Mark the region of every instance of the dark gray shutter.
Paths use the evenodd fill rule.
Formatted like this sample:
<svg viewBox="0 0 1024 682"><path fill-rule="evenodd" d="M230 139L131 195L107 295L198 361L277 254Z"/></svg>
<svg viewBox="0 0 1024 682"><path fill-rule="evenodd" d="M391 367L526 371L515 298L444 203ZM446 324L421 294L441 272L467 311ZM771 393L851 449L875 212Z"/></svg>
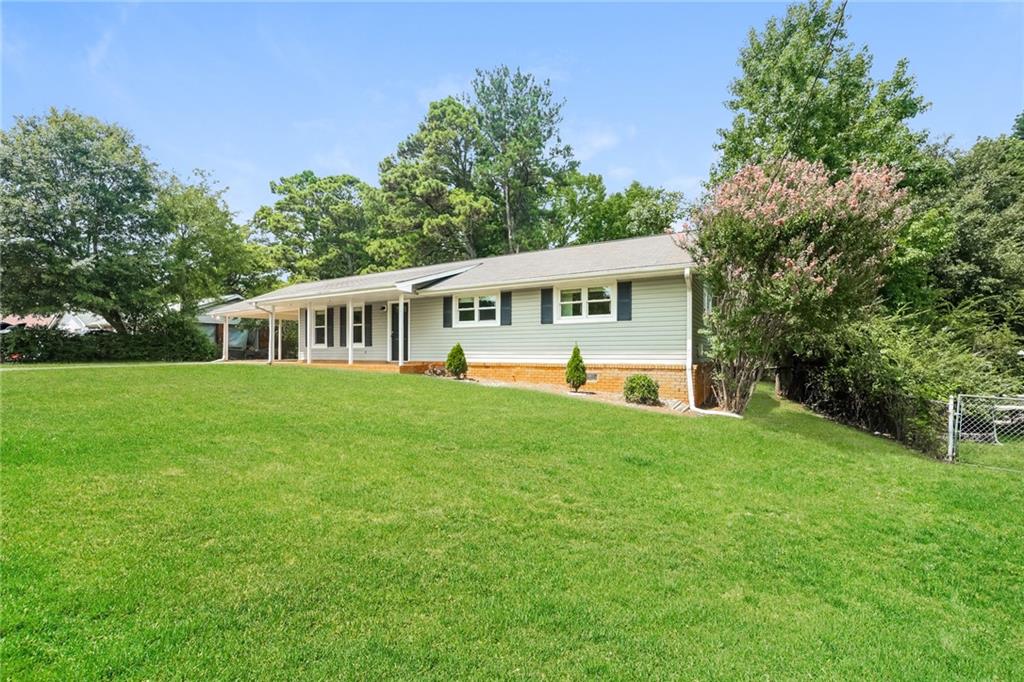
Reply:
<svg viewBox="0 0 1024 682"><path fill-rule="evenodd" d="M307 331L306 318L306 308L299 309L299 316L298 321L301 343L304 348L307 344L306 335Z"/></svg>
<svg viewBox="0 0 1024 682"><path fill-rule="evenodd" d="M328 306L326 314L326 322L327 326L326 335L327 346L330 347L334 346L334 306Z"/></svg>
<svg viewBox="0 0 1024 682"><path fill-rule="evenodd" d="M540 290L541 298L541 324L553 324L553 288L545 288Z"/></svg>
<svg viewBox="0 0 1024 682"><path fill-rule="evenodd" d="M617 320L622 321L628 321L632 319L631 315L632 299L632 285L631 281L621 281L617 283Z"/></svg>
<svg viewBox="0 0 1024 682"><path fill-rule="evenodd" d="M341 321L340 328L340 339L339 346L343 347L347 346L347 335L348 325L347 306L339 306L339 316Z"/></svg>
<svg viewBox="0 0 1024 682"><path fill-rule="evenodd" d="M368 347L372 346L372 314L373 306L370 304L366 304L364 308L363 325L363 333L364 345Z"/></svg>
<svg viewBox="0 0 1024 682"><path fill-rule="evenodd" d="M508 291L504 291L500 293L500 325L504 326L508 326L512 324L512 292Z"/></svg>
<svg viewBox="0 0 1024 682"><path fill-rule="evenodd" d="M452 296L445 296L442 301L443 313L443 327L448 328L452 327Z"/></svg>

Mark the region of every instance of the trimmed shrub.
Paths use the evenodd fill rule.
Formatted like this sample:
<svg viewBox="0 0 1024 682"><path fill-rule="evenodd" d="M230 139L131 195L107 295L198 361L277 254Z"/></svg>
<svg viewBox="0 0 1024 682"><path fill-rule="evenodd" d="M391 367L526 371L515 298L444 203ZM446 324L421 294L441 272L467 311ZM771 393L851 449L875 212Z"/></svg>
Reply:
<svg viewBox="0 0 1024 682"><path fill-rule="evenodd" d="M567 383L574 392L587 383L587 372L578 344L574 346L570 359L567 364L565 378Z"/></svg>
<svg viewBox="0 0 1024 682"><path fill-rule="evenodd" d="M463 350L460 343L456 343L449 353L446 360L445 367L449 374L458 379L464 378L468 371L469 367Z"/></svg>
<svg viewBox="0 0 1024 682"><path fill-rule="evenodd" d="M191 317L176 313L168 313L154 318L133 334L122 334L100 331L83 334L73 334L57 329L40 329L26 328L12 330L0 336L0 352L3 362L82 362L143 361L210 361L218 356L217 348L203 332Z"/></svg>
<svg viewBox="0 0 1024 682"><path fill-rule="evenodd" d="M627 402L646 405L660 405L659 386L658 382L649 376L644 374L634 374L627 377L624 386L623 395Z"/></svg>

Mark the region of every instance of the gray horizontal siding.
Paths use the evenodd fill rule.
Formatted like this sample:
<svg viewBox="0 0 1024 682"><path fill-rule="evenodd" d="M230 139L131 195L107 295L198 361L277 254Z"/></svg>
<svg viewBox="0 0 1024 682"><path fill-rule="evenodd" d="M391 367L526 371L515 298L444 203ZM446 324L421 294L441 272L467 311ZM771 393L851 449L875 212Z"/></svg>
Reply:
<svg viewBox="0 0 1024 682"><path fill-rule="evenodd" d="M456 341L461 343L470 362L540 362L563 363L569 358L574 342L579 344L585 361L593 363L627 363L680 364L685 362L686 338L686 299L685 278L681 276L633 280L632 321L540 324L540 289L512 290L512 325L506 326L472 327L442 327L442 297L413 298L410 309L410 360L443 361Z"/></svg>
<svg viewBox="0 0 1024 682"><path fill-rule="evenodd" d="M384 301L373 301L372 338L373 346L361 348L357 347L353 348L353 360L358 361L387 361L387 312L379 309L384 305ZM346 324L348 320L342 320L336 310L334 317L334 329L333 336L334 346L325 348L317 347L312 348L312 360L339 360L348 361L348 347L340 345L342 325ZM305 349L301 346L302 334L300 330L300 340L299 357L305 359ZM350 335L346 333L346 341L350 340Z"/></svg>
<svg viewBox="0 0 1024 682"><path fill-rule="evenodd" d="M694 333L693 337L694 353L696 360L702 360L707 357L708 341L705 333L704 306L704 285L703 278L694 275L692 278L692 292L693 316Z"/></svg>

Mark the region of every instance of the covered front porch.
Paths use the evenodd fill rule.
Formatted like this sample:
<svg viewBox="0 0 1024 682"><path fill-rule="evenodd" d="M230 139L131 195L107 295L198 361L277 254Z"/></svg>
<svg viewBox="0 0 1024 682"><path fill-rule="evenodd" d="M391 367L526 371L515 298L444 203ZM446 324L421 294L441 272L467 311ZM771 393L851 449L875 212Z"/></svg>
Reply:
<svg viewBox="0 0 1024 682"><path fill-rule="evenodd" d="M269 302L264 303L242 302L217 309L216 315L223 326L222 339L230 338L230 326L244 319L266 320L268 326L267 363L290 362L313 366L343 366L370 371L404 371L408 364L410 339L409 318L410 302L403 293L384 298L379 291L320 297L314 300ZM295 322L297 329L297 359L283 360L283 324L286 320ZM423 372L427 363L410 364L409 372ZM222 348L222 360L229 360L229 347L225 341Z"/></svg>
<svg viewBox="0 0 1024 682"><path fill-rule="evenodd" d="M357 360L350 364L346 361L320 360L314 360L308 364L305 360L291 359L274 359L273 364L289 365L325 369L337 369L355 371L410 374L424 374L435 363L424 361L407 361L403 363ZM231 360L231 364L267 364L268 360L253 360Z"/></svg>

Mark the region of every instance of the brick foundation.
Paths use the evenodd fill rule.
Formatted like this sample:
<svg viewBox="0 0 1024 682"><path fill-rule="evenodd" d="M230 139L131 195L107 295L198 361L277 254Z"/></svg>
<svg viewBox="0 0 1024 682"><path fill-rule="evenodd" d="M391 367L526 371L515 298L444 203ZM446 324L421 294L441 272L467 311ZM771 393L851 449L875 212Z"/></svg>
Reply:
<svg viewBox="0 0 1024 682"><path fill-rule="evenodd" d="M597 379L589 379L583 390L607 393L621 393L625 379L630 375L639 373L649 375L659 383L661 398L687 400L685 365L603 364L587 364L587 370L590 375L597 374ZM565 387L565 366L559 364L470 363L469 378L485 379L513 383L559 386ZM705 369L697 365L694 369L694 389L698 404L703 404L709 395Z"/></svg>

